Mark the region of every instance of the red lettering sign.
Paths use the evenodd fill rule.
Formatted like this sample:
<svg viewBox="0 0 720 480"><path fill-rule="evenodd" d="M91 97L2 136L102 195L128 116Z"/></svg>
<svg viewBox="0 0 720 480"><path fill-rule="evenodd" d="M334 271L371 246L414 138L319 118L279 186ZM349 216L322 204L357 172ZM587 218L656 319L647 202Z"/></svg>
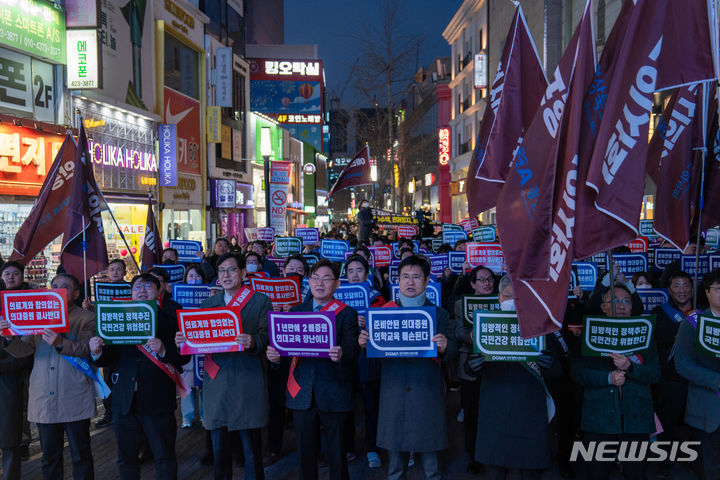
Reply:
<svg viewBox="0 0 720 480"><path fill-rule="evenodd" d="M466 260L473 268L480 265L485 266L497 273L506 271L502 247L496 243L468 242L466 245Z"/></svg>
<svg viewBox="0 0 720 480"><path fill-rule="evenodd" d="M417 233L417 228L414 226L398 226L397 229L397 234L398 238L410 238L414 237Z"/></svg>
<svg viewBox="0 0 720 480"><path fill-rule="evenodd" d="M450 128L442 128L438 130L439 152L439 161L440 165L448 165L451 155L451 143Z"/></svg>
<svg viewBox="0 0 720 480"><path fill-rule="evenodd" d="M389 246L374 246L372 247L368 247L372 254L374 258L374 267L386 267L390 266L392 259L392 248Z"/></svg>
<svg viewBox="0 0 720 480"><path fill-rule="evenodd" d="M648 251L649 241L647 237L638 237L626 245L631 251L633 253L643 253Z"/></svg>
<svg viewBox="0 0 720 480"><path fill-rule="evenodd" d="M37 196L54 159L64 140L64 136L56 135L27 128L3 124L0 127L0 194L13 195L24 195Z"/></svg>
<svg viewBox="0 0 720 480"><path fill-rule="evenodd" d="M473 228L477 228L479 226L478 222L476 218L468 218L461 220L457 225L462 226L465 232L469 233L471 232Z"/></svg>
<svg viewBox="0 0 720 480"><path fill-rule="evenodd" d="M10 328L2 330L2 335L33 335L40 334L45 329L50 329L59 333L69 331L67 319L67 301L65 289L53 289L51 290L33 290L3 291L0 295L4 317L10 324Z"/></svg>
<svg viewBox="0 0 720 480"><path fill-rule="evenodd" d="M269 297L275 310L279 309L284 305L288 305L293 306L301 303L300 293L301 291L299 277L294 276L286 278L272 278L266 279L254 277L250 279L252 289Z"/></svg>
<svg viewBox="0 0 720 480"><path fill-rule="evenodd" d="M224 352L242 351L242 346L235 341L242 332L241 313L241 307L226 307L222 308L182 310L177 312L179 330L185 335L187 341L181 345L181 354L185 355Z"/></svg>

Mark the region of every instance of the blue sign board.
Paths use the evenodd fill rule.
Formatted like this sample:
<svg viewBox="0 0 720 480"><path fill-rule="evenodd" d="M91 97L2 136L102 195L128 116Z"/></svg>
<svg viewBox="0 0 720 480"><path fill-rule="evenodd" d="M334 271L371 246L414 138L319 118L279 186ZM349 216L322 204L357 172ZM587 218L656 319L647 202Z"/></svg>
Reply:
<svg viewBox="0 0 720 480"><path fill-rule="evenodd" d="M180 284L173 285L172 292L172 299L180 304L185 309L200 308L204 300L208 298L221 290L217 286L209 285L191 285L182 283Z"/></svg>
<svg viewBox="0 0 720 480"><path fill-rule="evenodd" d="M438 307L442 307L441 287L441 283L431 280L427 284L426 295L428 300ZM399 299L399 285L395 283L390 284L391 290L391 297L393 301L397 302Z"/></svg>
<svg viewBox="0 0 720 480"><path fill-rule="evenodd" d="M391 244L393 255L394 258L398 259L400 258L399 247L399 243L397 242L392 242ZM415 240L413 240L413 252L418 254L419 250L419 241Z"/></svg>
<svg viewBox="0 0 720 480"><path fill-rule="evenodd" d="M481 226L476 228L472 229L472 233L473 241L478 242L494 242L496 239L496 232L494 226Z"/></svg>
<svg viewBox="0 0 720 480"><path fill-rule="evenodd" d="M202 250L202 243L198 241L184 240L172 239L169 242L169 247L177 250L178 254L178 261L181 263L187 263L200 262L200 258L195 253Z"/></svg>
<svg viewBox="0 0 720 480"><path fill-rule="evenodd" d="M194 387L200 387L203 385L204 365L204 360L205 356L202 354L194 354L193 357Z"/></svg>
<svg viewBox="0 0 720 480"><path fill-rule="evenodd" d="M159 186L164 187L173 186L177 186L177 124L158 124L159 160Z"/></svg>
<svg viewBox="0 0 720 480"><path fill-rule="evenodd" d="M619 266L621 271L629 278L634 274L638 272L647 271L648 267L648 258L647 253L617 253L612 256L614 262ZM608 262L605 266L609 269Z"/></svg>
<svg viewBox="0 0 720 480"><path fill-rule="evenodd" d="M436 312L434 308L428 307L408 307L406 308L374 308L369 310L367 321L367 326L369 337L366 350L368 358L437 358L437 346L432 340L437 330Z"/></svg>
<svg viewBox="0 0 720 480"><path fill-rule="evenodd" d="M340 240L325 239L321 240L320 255L324 258L334 261L343 262L345 258L345 253L350 249L348 241Z"/></svg>
<svg viewBox="0 0 720 480"><path fill-rule="evenodd" d="M170 278L169 284L181 283L184 279L185 267L186 266L177 264L153 264L151 268L160 268L164 269L169 272Z"/></svg>
<svg viewBox="0 0 720 480"><path fill-rule="evenodd" d="M449 251L448 254L448 259L449 267L453 273L462 274L463 272L463 264L466 260L466 251Z"/></svg>
<svg viewBox="0 0 720 480"><path fill-rule="evenodd" d="M319 232L317 228L294 228L294 236L302 239L303 245L313 245L319 243Z"/></svg>
<svg viewBox="0 0 720 480"><path fill-rule="evenodd" d="M663 270L671 263L680 259L683 253L674 248L659 248L655 249L654 256L654 266L659 270Z"/></svg>
<svg viewBox="0 0 720 480"><path fill-rule="evenodd" d="M597 264L590 262L574 262L573 266L577 273L577 284L584 290L593 290L597 282L598 276L598 269Z"/></svg>
<svg viewBox="0 0 720 480"><path fill-rule="evenodd" d="M313 265L319 261L319 257L317 255L313 254L304 254L303 256L305 259L307 263L309 268L312 268ZM308 273L310 272L305 272Z"/></svg>
<svg viewBox="0 0 720 480"><path fill-rule="evenodd" d="M680 259L680 269L685 272L686 272L692 276L694 276L696 272L696 255L682 255ZM699 255L699 259L700 265L698 272L698 277L702 279L702 276L710 271L710 264L708 255Z"/></svg>
<svg viewBox="0 0 720 480"><path fill-rule="evenodd" d="M367 316L367 311L370 304L370 289L367 283L356 283L354 284L345 284L340 286L334 293L334 298L355 309L358 313L358 315Z"/></svg>
<svg viewBox="0 0 720 480"><path fill-rule="evenodd" d="M660 305L669 301L669 296L666 289L656 289L640 288L642 289L635 289L643 304L643 314L650 314L655 307Z"/></svg>
<svg viewBox="0 0 720 480"><path fill-rule="evenodd" d="M432 275L440 277L443 273L445 269L449 267L447 254L440 255L425 255L430 259L431 273Z"/></svg>
<svg viewBox="0 0 720 480"><path fill-rule="evenodd" d="M454 246L457 241L462 240L467 240L467 233L463 230L444 230L442 233L442 242Z"/></svg>

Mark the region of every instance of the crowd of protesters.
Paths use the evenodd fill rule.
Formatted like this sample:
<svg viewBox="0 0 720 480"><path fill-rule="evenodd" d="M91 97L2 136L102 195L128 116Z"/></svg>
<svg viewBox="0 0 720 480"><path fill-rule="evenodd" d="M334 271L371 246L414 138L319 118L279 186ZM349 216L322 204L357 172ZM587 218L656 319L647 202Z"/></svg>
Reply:
<svg viewBox="0 0 720 480"><path fill-rule="evenodd" d="M720 480L720 360L697 353L695 348L693 278L672 264L661 276L643 272L628 279L617 269L603 275L593 291L574 289L561 330L546 336L546 348L534 362L491 362L473 350L472 328L463 321L461 296L496 294L502 310L514 311L512 280L480 265L457 274L447 269L437 281L441 284L441 307L434 306L426 294L431 268L424 254L432 252L432 245L419 234L419 249L412 239L399 239L398 298L391 299L388 267L371 268L369 246L389 245L395 238L377 233L371 220L334 225L322 238L348 240L354 253L342 264L322 259L310 267L302 253L285 259L282 275L309 279L309 295L288 311L335 311L337 338L328 358L287 358L269 344L267 315L272 308L269 298L247 287L247 276L261 271L272 277L281 275L267 243L258 239L241 246L220 237L209 252L199 252L198 262L185 266L185 284L215 284L223 290L203 302L204 308L221 307L239 298L243 333L236 338L243 351L206 355L203 384L178 401L175 383L166 371L192 376L192 357L179 354L185 338L179 331L167 271L154 268L131 279L132 300L159 300L158 332L142 348L106 344L96 335L93 308L79 280L60 271L49 286L67 291L70 331L59 334L47 329L41 335L3 336L0 345L0 441L3 479L20 479L26 422L36 423L41 442L43 478L63 478L63 443L67 436L75 479L95 478L89 426L96 413L94 381L70 360L79 359L100 367L113 394L103 402L104 414L96 427L112 426L117 439L117 466L120 479L139 479L142 460L153 458L156 479L178 478L176 451L177 403L181 403L180 428L191 428L197 418L207 432L202 463L213 465L214 479L232 479L233 457L242 459L245 479L265 479L263 466L281 455L285 428L293 424L300 480L318 479L318 462L322 452L332 480L349 479L348 462L362 451L370 469L386 465L389 479L405 479L411 465L418 464L428 479L446 478L443 452L449 448L448 417L462 421L468 473L488 478L537 478L554 464L565 478L606 479L616 467L626 479L646 479L647 462L633 461L571 463L574 441L699 441L697 460L680 465L699 478ZM371 307L435 307L438 358L366 358L367 319L333 297L342 273L350 284L372 281ZM580 353L582 320L585 313L626 317L643 313L637 290L651 286L667 288L671 300L655 309L654 343L640 356L583 357ZM720 270L702 277L700 310L720 318ZM36 289L24 281L24 266L10 261L0 267L3 290ZM126 282L126 265L115 259L106 272L107 282ZM447 394L459 390L461 410L448 413ZM364 445L355 445L355 416L363 416ZM668 478L673 466L669 459L657 467L658 478ZM163 252L163 263L178 263L178 253L170 247ZM437 253L464 249L464 240L440 246ZM307 245L304 253L317 253L316 245ZM263 456L263 438L267 438L269 455Z"/></svg>

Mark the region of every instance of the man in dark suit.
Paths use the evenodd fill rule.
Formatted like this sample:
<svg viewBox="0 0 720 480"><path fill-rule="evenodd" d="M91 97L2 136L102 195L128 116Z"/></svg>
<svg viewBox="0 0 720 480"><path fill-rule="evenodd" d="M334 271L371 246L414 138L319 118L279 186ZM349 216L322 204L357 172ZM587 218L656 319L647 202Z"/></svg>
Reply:
<svg viewBox="0 0 720 480"><path fill-rule="evenodd" d="M264 480L262 457L261 429L268 424L268 393L262 357L268 342L268 325L267 314L272 307L269 298L243 285L246 272L244 256L229 252L218 259L218 279L224 291L205 300L200 308L219 308L227 305L241 307L242 333L235 339L243 348L242 352L206 354L203 384L203 420L206 429L210 430L212 439L214 464L214 479L219 480L232 479L232 461L230 432L238 431L243 446L245 462L244 467L244 478L248 480ZM179 331L174 338L178 347L187 339Z"/></svg>
<svg viewBox="0 0 720 480"><path fill-rule="evenodd" d="M140 475L138 455L142 431L145 435L155 460L156 479L177 479L177 462L175 454L176 424L174 412L176 405L176 382L171 376L173 370L180 379L181 366L190 359L186 356L181 356L173 341L178 328L175 320L159 309L157 329L157 337L150 338L144 346L128 345L106 346L100 337L92 337L89 342L92 359L99 366L112 366L114 371L113 406L113 420L118 448L118 465L120 478L124 480L139 479ZM144 301L157 300L161 292L160 283L152 274L137 275L131 282L133 300Z"/></svg>
<svg viewBox="0 0 720 480"><path fill-rule="evenodd" d="M329 467L329 479L334 480L345 480L349 477L344 445L346 418L353 409L354 396L353 368L359 349L357 341L358 336L357 311L332 298L340 283L338 265L328 260L321 260L313 266L309 280L311 295L303 304L293 307L290 312L335 311L336 345L329 350L329 358L294 358L288 375L288 386L294 386L287 389L286 406L292 409L300 467L300 480L314 480L318 479L319 427L323 426L326 435L327 447L326 456ZM267 357L270 362L276 363L280 361L279 351L268 345Z"/></svg>

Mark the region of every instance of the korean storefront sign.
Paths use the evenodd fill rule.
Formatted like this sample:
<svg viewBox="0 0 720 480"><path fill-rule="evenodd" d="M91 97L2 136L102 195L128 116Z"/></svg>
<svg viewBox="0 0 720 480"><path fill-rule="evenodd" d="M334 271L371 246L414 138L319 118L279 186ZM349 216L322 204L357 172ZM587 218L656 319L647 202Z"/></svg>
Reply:
<svg viewBox="0 0 720 480"><path fill-rule="evenodd" d="M65 63L65 14L63 10L55 8L52 2L41 0L15 1L4 1L0 7L0 43L25 52L31 55L47 59L55 63Z"/></svg>
<svg viewBox="0 0 720 480"><path fill-rule="evenodd" d="M41 121L55 122L55 107L58 93L55 88L54 70L52 65L0 47L0 107L20 111L34 113L35 119Z"/></svg>
<svg viewBox="0 0 720 480"><path fill-rule="evenodd" d="M160 175L160 187L177 186L177 125L173 124L160 124L158 127L160 164L159 165Z"/></svg>
<svg viewBox="0 0 720 480"><path fill-rule="evenodd" d="M98 37L96 29L67 30L67 85L69 89L89 89L102 88L99 65L98 48Z"/></svg>
<svg viewBox="0 0 720 480"><path fill-rule="evenodd" d="M3 124L0 127L0 194L34 196L38 194L52 163L64 140L63 136L50 134L32 129Z"/></svg>

